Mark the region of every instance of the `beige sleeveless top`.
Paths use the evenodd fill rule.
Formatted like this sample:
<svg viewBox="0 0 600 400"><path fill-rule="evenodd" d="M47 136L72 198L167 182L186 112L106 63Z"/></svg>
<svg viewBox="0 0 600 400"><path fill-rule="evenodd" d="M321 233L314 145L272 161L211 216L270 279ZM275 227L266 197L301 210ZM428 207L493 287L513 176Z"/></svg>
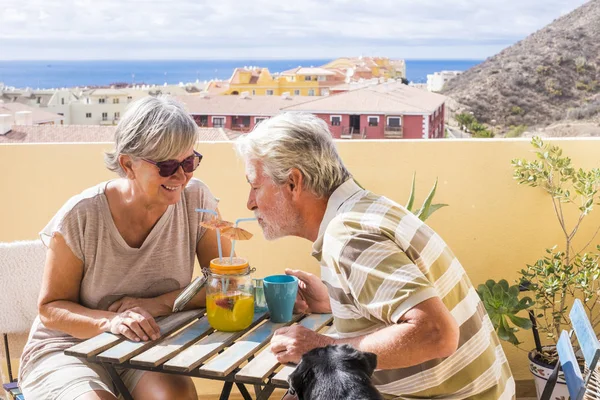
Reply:
<svg viewBox="0 0 600 400"><path fill-rule="evenodd" d="M115 301L125 296L140 297L155 297L185 287L191 281L198 242L206 230L198 222L211 218L210 214L195 212L196 208L216 210L217 200L204 183L197 179L192 178L186 187L178 203L170 206L156 224L140 248L130 248L118 231L110 211L105 191L108 182L104 182L73 197L62 207L40 234L42 240L47 246L54 232L59 232L75 255L83 262L84 268L80 291L80 304L88 308L106 310ZM27 372L27 365L53 351L66 349L81 341L65 333L45 328L38 315L33 324L21 358L20 376Z"/></svg>

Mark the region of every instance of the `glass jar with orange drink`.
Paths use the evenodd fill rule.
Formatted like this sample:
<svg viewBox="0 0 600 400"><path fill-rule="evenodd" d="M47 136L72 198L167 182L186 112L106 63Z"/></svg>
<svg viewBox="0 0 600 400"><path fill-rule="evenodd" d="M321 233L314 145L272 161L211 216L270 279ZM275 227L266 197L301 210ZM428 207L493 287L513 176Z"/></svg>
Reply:
<svg viewBox="0 0 600 400"><path fill-rule="evenodd" d="M254 305L253 288L251 274L254 270L250 268L247 260L240 257L226 257L213 259L210 264L210 274L207 281L206 306L208 321L213 328L220 331L231 332L240 331L249 327L252 322L254 314Z"/></svg>

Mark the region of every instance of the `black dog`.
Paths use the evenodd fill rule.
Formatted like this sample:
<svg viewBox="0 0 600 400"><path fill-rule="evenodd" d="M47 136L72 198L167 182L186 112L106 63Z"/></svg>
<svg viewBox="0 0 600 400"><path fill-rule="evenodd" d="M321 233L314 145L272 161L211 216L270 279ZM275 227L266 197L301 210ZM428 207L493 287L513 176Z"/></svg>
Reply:
<svg viewBox="0 0 600 400"><path fill-rule="evenodd" d="M296 395L299 400L380 400L384 399L371 382L371 377L376 367L377 357L374 353L361 352L348 345L332 345L314 349L304 355L294 372L289 376L290 394Z"/></svg>

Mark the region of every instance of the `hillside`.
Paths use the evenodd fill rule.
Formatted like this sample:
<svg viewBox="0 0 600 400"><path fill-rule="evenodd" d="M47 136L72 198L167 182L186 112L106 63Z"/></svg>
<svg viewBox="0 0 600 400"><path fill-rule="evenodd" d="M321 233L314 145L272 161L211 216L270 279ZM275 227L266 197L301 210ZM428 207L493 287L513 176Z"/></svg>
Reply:
<svg viewBox="0 0 600 400"><path fill-rule="evenodd" d="M467 71L447 84L444 92L472 112L481 122L498 124L507 127L511 125L549 125L556 121L567 119L574 120L588 120L600 114L600 0L593 0L557 20L547 26Z"/></svg>

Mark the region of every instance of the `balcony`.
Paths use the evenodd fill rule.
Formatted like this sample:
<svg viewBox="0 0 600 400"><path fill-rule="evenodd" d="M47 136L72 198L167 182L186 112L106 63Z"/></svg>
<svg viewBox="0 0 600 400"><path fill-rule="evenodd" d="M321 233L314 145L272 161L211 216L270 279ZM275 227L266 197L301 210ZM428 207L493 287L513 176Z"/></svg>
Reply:
<svg viewBox="0 0 600 400"><path fill-rule="evenodd" d="M245 133L250 132L251 129L250 126L241 124L233 125L233 123L230 129L231 130L237 132Z"/></svg>
<svg viewBox="0 0 600 400"><path fill-rule="evenodd" d="M342 132L340 136L341 139L365 139L366 137L366 126L361 129L356 129L353 127L342 127Z"/></svg>
<svg viewBox="0 0 600 400"><path fill-rule="evenodd" d="M384 138L393 139L401 139L403 136L403 130L401 126L394 126L386 125L385 127L384 134Z"/></svg>
<svg viewBox="0 0 600 400"><path fill-rule="evenodd" d="M559 242L561 235L554 223L552 206L543 192L519 185L513 180L510 159L532 156L527 139L405 140L401 141L386 140L370 141L339 140L337 144L344 162L354 176L364 187L404 204L409 194L413 172L417 172L417 204L425 198L435 179L439 179L435 202L450 204L436 213L427 221L444 239L457 255L474 285L503 277L511 281L517 278L517 271L538 259L547 247ZM0 241L28 240L37 238L38 233L70 197L93 185L117 177L103 166L102 152L112 148L111 143L67 144L20 144L0 145L0 167L5 195L0 197ZM204 154L204 160L194 175L203 180L220 200L220 210L225 219L233 219L253 215L245 208L248 189L243 164L236 157L231 143L223 142L198 143L197 149ZM236 244L236 252L249 258L256 269L255 276L259 277L282 272L285 267L301 268L319 274L318 263L310 256L312 243L295 237L273 241L264 240L257 225L249 224L246 228L255 234L253 240ZM578 166L589 168L599 165L600 140L593 138L555 140ZM531 380L526 353L508 345L504 345L518 388ZM199 393L206 399L218 399L220 383L196 380ZM591 237L600 222L600 214L581 227L583 236ZM530 349L535 346L526 333L522 348ZM23 160L44 160L44 162L23 162Z"/></svg>
<svg viewBox="0 0 600 400"><path fill-rule="evenodd" d="M113 118L111 119L107 118L105 119L101 119L99 123L102 126L108 126L117 125L119 120L118 118Z"/></svg>

